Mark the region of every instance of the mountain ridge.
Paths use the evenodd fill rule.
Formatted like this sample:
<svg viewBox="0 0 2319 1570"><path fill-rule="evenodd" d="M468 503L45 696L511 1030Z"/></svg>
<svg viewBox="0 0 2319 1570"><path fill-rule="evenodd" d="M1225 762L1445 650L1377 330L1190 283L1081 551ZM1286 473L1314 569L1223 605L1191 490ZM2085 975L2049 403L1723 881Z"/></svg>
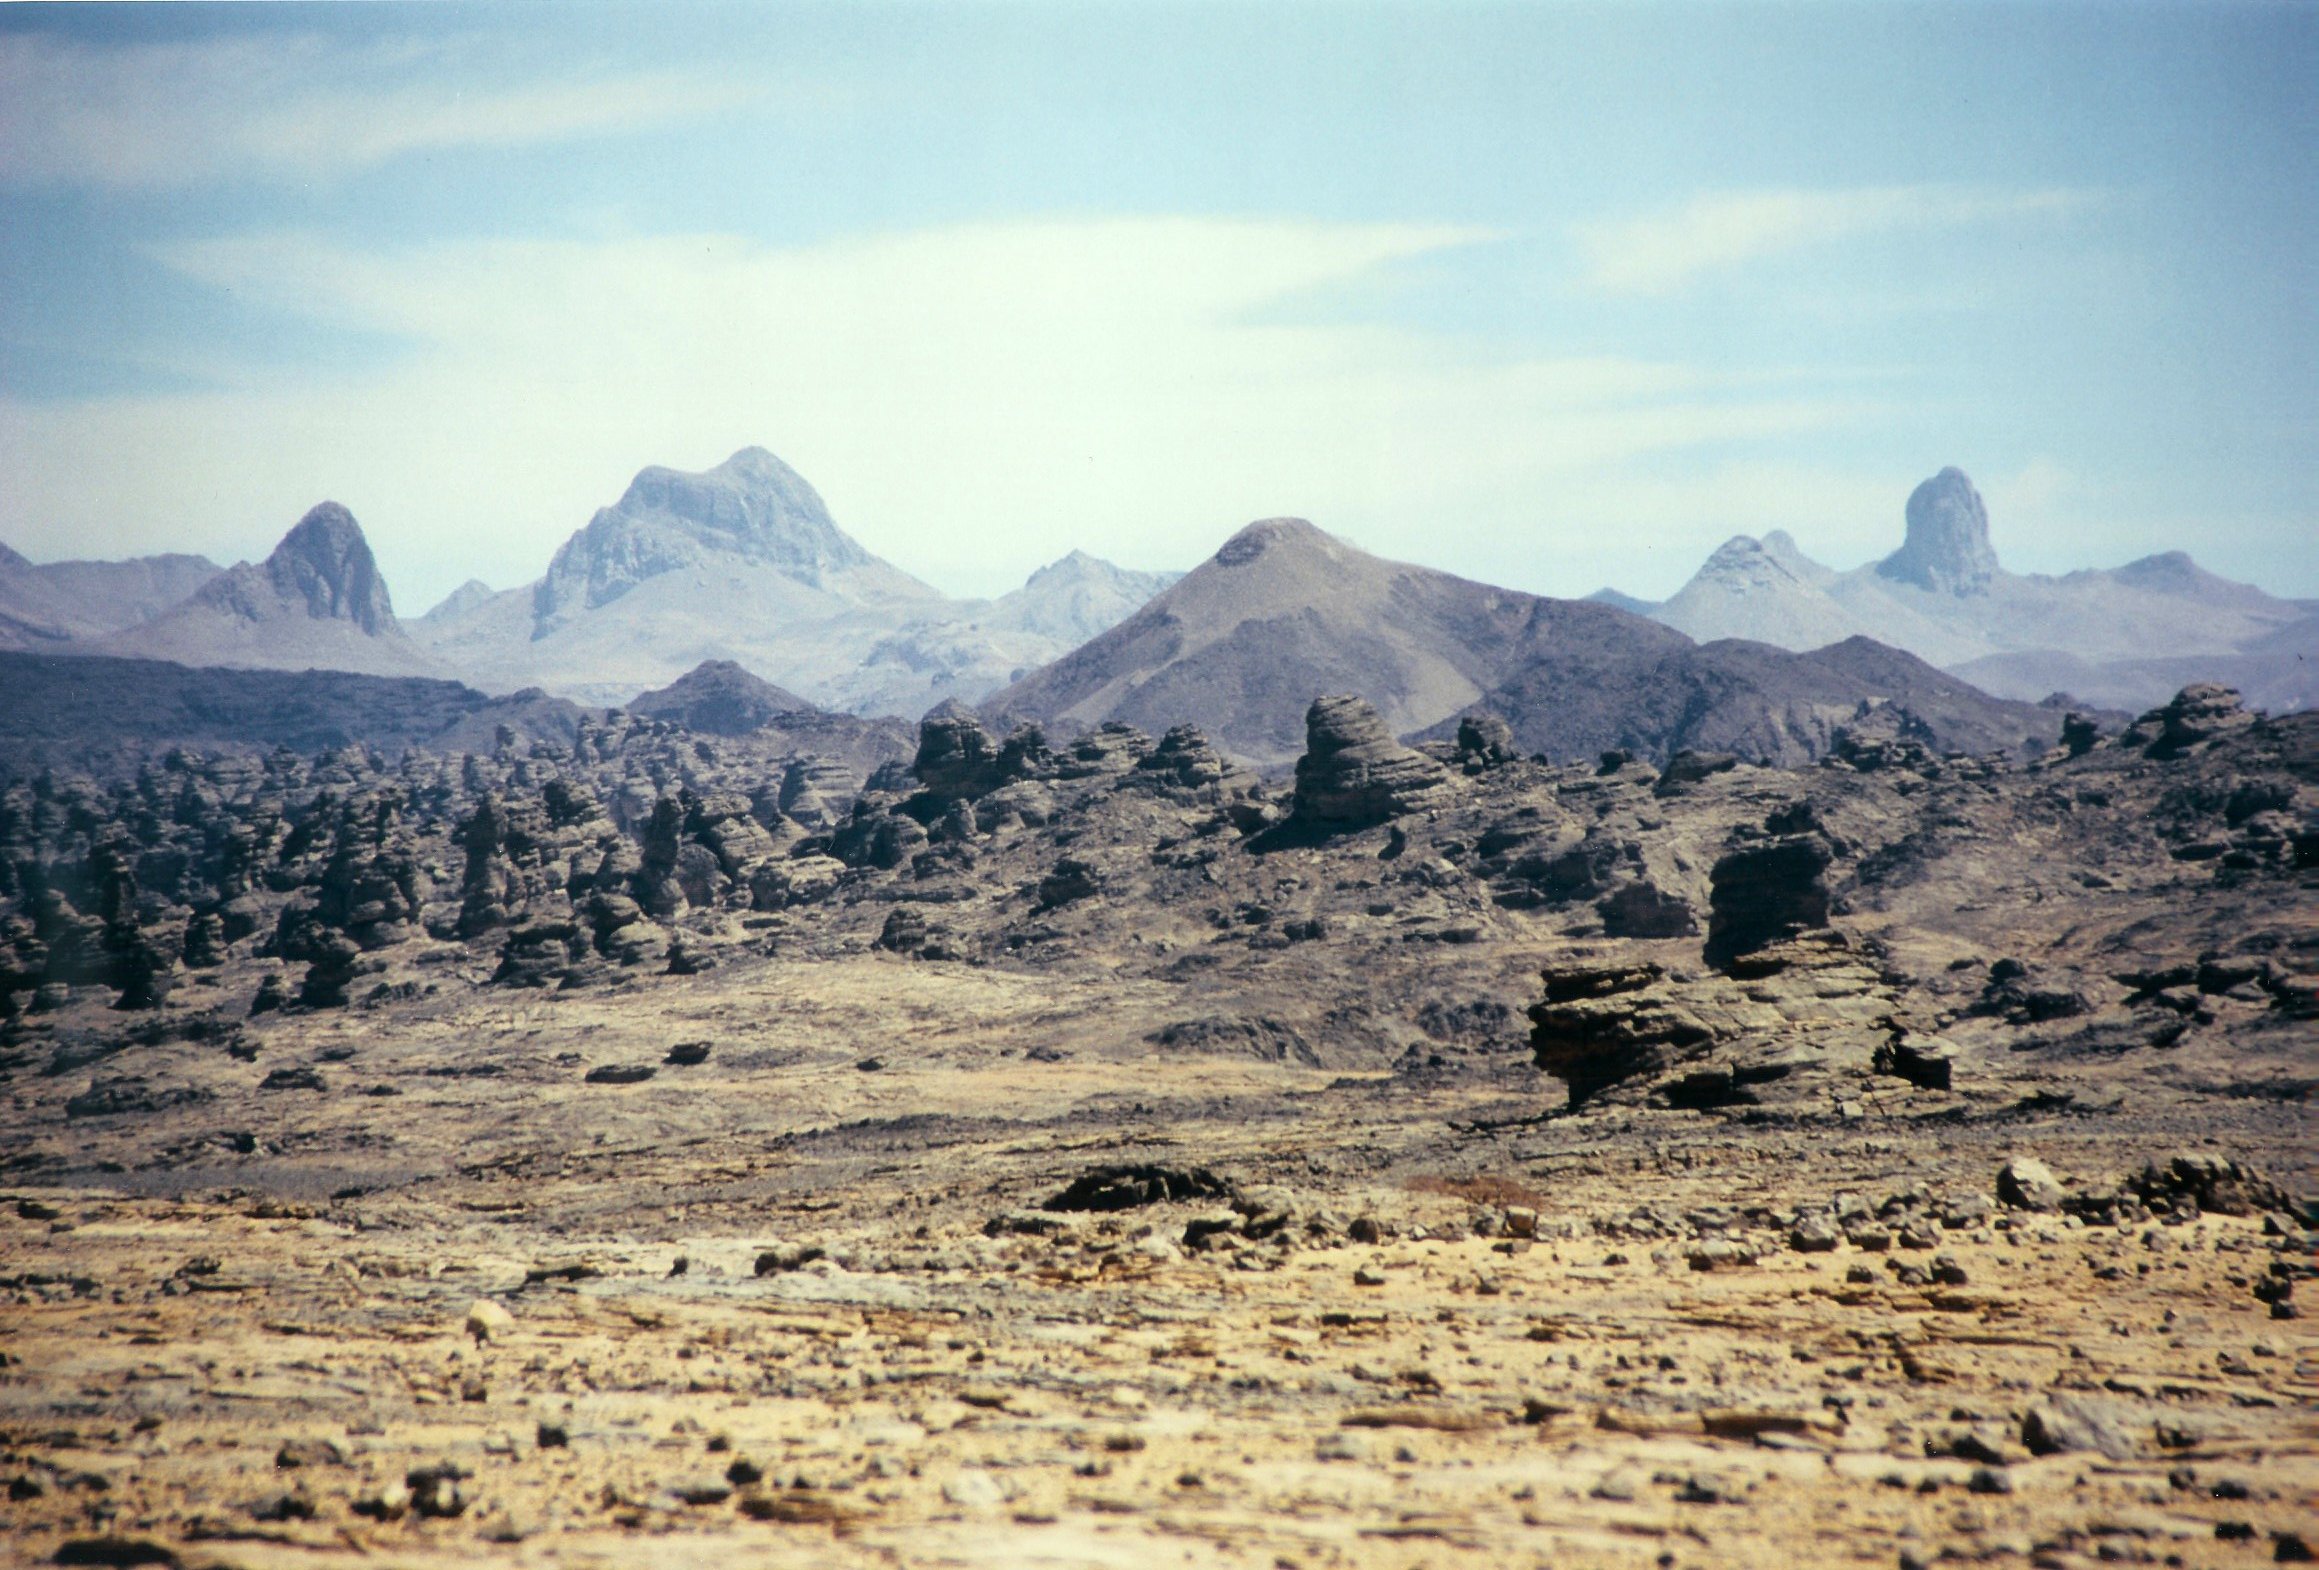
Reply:
<svg viewBox="0 0 2319 1570"><path fill-rule="evenodd" d="M1448 740L1465 711L1477 709L1505 720L1525 749L1568 762L1614 747L1661 758L1684 747L1717 747L1776 764L1804 761L1826 751L1837 728L1880 706L1916 698L1933 732L1970 750L2017 750L2051 743L2061 715L1995 699L1898 651L1839 649L1816 659L1758 643L1698 644L1674 629L1600 602L1537 597L1373 556L1301 519L1266 519L1237 531L1208 559L1117 627L987 700L982 713L999 724L1024 719L1075 729L1120 720L1148 731L1195 723L1221 748L1262 767L1282 767L1302 750L1305 707L1316 693L1356 693L1376 708L1393 735Z"/></svg>
<svg viewBox="0 0 2319 1570"><path fill-rule="evenodd" d="M2034 701L2061 689L2107 705L2138 708L2161 702L2182 684L2183 671L2230 672L2255 707L2286 709L2308 702L2303 672L2319 655L2319 635L2291 632L2310 614L2307 607L2206 571L2182 550L2157 553L2115 568L2086 568L2057 576L2008 572L1994 548L1986 506L1964 472L1951 466L1919 485L1907 500L1902 546L1876 562L1843 572L1811 560L1783 533L1726 540L1678 591L1647 614L1700 640L1749 638L1800 652L1863 633L1986 686L1999 696ZM2041 684L2060 674L2073 676L2067 689ZM2272 646L2286 632L2289 647Z"/></svg>

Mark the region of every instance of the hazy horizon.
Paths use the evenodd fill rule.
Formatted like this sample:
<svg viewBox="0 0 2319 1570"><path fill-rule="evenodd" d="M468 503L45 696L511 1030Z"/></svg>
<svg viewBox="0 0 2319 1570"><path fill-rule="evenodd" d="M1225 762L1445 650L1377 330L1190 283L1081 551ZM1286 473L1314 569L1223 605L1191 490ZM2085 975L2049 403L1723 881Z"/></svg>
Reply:
<svg viewBox="0 0 2319 1570"><path fill-rule="evenodd" d="M2056 573L2174 550L2280 595L2317 596L2319 180L2319 18L2291 6L1680 6L593 8L351 7L9 8L0 30L0 539L38 560L179 550L253 560L326 496L361 520L406 616L472 577L514 587L647 464L699 470L760 444L799 470L864 546L955 596L996 595L1075 547L1131 568L1185 570L1251 518L1299 515L1374 552L1537 593L1667 595L1726 537L1785 528L1816 559L1849 568L1895 547L1908 490L1949 463L1974 476L2009 568Z"/></svg>

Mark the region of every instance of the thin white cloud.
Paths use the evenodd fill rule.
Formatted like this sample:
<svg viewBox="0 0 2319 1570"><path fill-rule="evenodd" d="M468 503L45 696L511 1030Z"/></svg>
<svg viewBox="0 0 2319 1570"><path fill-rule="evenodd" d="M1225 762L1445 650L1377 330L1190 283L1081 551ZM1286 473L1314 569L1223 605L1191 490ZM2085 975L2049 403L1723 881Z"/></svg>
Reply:
<svg viewBox="0 0 2319 1570"><path fill-rule="evenodd" d="M755 94L736 82L683 73L599 71L552 81L499 79L465 67L448 45L350 44L310 35L100 46L19 33L0 37L0 179L12 183L87 183L110 188L170 187L225 178L280 180L325 176L374 166L402 156L459 147L516 147L659 124L718 111Z"/></svg>
<svg viewBox="0 0 2319 1570"><path fill-rule="evenodd" d="M1587 286L1607 294L1660 295L1675 292L1707 276L1770 257L1857 237L1890 233L1942 231L2021 218L2053 217L2084 209L2098 200L2096 193L2073 189L2001 190L1938 184L1921 184L1828 190L1770 189L1702 193L1679 205L1639 216L1580 224L1575 231Z"/></svg>
<svg viewBox="0 0 2319 1570"><path fill-rule="evenodd" d="M1123 219L976 225L779 249L725 236L441 244L361 254L298 235L236 239L170 250L168 263L247 301L398 336L406 349L361 373L214 370L212 390L0 406L0 535L32 554L147 551L165 541L226 554L261 550L310 503L330 495L355 509L413 610L471 574L505 585L537 575L551 549L648 462L698 468L759 442L795 463L865 544L958 593L996 590L1076 545L1140 566L1186 566L1250 517L1299 512L1381 551L1457 566L1519 541L1516 583L1556 582L1555 558L1615 557L1632 542L1553 498L1652 455L1831 428L1860 408L1784 381L1736 385L1679 365L1603 358L1509 357L1501 346L1369 326L1283 323L1280 300L1483 237L1470 230L1397 225Z"/></svg>

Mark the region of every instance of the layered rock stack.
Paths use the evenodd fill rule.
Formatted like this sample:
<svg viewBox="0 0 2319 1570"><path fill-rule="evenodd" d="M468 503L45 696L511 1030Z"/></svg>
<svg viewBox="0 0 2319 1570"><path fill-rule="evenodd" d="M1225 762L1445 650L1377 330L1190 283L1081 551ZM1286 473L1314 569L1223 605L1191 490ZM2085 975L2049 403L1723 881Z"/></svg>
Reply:
<svg viewBox="0 0 2319 1570"><path fill-rule="evenodd" d="M1229 767L1196 725L1179 725L1170 729L1151 752L1136 761L1133 776L1140 782L1154 785L1172 793L1211 798L1219 791Z"/></svg>
<svg viewBox="0 0 2319 1570"><path fill-rule="evenodd" d="M985 794L1001 784L1000 752L987 731L971 715L945 704L921 721L919 747L911 768L926 791L945 798L972 798Z"/></svg>
<svg viewBox="0 0 2319 1570"><path fill-rule="evenodd" d="M1742 839L1716 862L1711 872L1710 918L1704 958L1719 969L1728 969L1741 958L1787 938L1828 927L1831 898L1825 875L1836 854L1834 844L1809 813L1773 813L1764 831Z"/></svg>
<svg viewBox="0 0 2319 1570"><path fill-rule="evenodd" d="M657 800L642 834L641 861L631 883L631 893L646 915L662 920L684 909L688 898L679 877L681 853L686 843L684 833L685 805L674 795L663 795Z"/></svg>
<svg viewBox="0 0 2319 1570"><path fill-rule="evenodd" d="M1293 817L1304 824L1327 829L1350 828L1376 823L1445 803L1450 794L1449 774L1437 761L1395 741L1374 708L1358 696L1340 695L1318 698L1307 711L1307 749L1296 765Z"/></svg>
<svg viewBox="0 0 2319 1570"><path fill-rule="evenodd" d="M91 867L110 982L118 991L116 1008L145 1009L158 1007L170 989L175 959L144 931L139 922L137 881L127 845L118 839L107 839L92 850Z"/></svg>
<svg viewBox="0 0 2319 1570"><path fill-rule="evenodd" d="M2239 691L2216 683L2194 683L2180 690L2168 704L2142 715L2120 740L2122 745L2142 748L2148 756L2159 759L2178 758L2256 723L2257 716L2244 708Z"/></svg>
<svg viewBox="0 0 2319 1570"><path fill-rule="evenodd" d="M827 831L843 820L857 781L842 764L810 753L790 761L783 772L776 800L780 812L810 832Z"/></svg>

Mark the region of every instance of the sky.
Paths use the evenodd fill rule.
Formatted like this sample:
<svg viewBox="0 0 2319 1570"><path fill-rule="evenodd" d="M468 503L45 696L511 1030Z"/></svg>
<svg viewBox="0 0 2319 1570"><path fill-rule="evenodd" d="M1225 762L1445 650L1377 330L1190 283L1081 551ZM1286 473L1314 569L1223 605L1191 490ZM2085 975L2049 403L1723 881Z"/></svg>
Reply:
<svg viewBox="0 0 2319 1570"><path fill-rule="evenodd" d="M1140 4L0 6L0 539L38 560L180 550L255 559L319 499L355 511L407 616L471 577L519 585L646 464L705 469L747 444L780 453L865 546L956 595L996 594L1075 547L1135 568L1190 568L1249 519L1293 513L1376 552L1535 592L1670 594L1724 538L1784 527L1814 557L1849 568L1897 546L1908 490L1945 464L1975 477L2008 567L2054 573L2185 548L2211 569L2298 597L2319 591L2319 6L2238 4Z"/></svg>

